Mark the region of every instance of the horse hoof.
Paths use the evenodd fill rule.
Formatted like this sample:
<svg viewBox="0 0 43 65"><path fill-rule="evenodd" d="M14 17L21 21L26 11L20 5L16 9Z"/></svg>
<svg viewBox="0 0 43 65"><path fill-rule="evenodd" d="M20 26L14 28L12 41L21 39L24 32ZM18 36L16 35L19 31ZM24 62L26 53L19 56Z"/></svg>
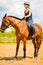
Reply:
<svg viewBox="0 0 43 65"><path fill-rule="evenodd" d="M38 54L34 54L34 58L37 58L38 56Z"/></svg>
<svg viewBox="0 0 43 65"><path fill-rule="evenodd" d="M37 56L34 56L34 58L37 58Z"/></svg>
<svg viewBox="0 0 43 65"><path fill-rule="evenodd" d="M23 56L23 58L26 58L26 56Z"/></svg>
<svg viewBox="0 0 43 65"><path fill-rule="evenodd" d="M14 57L17 58L17 56Z"/></svg>

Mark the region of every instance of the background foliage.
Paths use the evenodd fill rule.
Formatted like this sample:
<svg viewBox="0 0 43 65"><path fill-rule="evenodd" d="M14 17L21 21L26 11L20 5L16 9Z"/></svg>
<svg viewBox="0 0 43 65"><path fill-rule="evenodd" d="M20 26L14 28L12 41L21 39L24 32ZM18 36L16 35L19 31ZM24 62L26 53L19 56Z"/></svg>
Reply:
<svg viewBox="0 0 43 65"><path fill-rule="evenodd" d="M16 43L16 36L15 29L12 29L12 31L1 33L0 31L0 44L4 43L4 44L8 43L6 44L11 44ZM41 38L43 41L43 32ZM30 41L26 42L29 43L33 43Z"/></svg>

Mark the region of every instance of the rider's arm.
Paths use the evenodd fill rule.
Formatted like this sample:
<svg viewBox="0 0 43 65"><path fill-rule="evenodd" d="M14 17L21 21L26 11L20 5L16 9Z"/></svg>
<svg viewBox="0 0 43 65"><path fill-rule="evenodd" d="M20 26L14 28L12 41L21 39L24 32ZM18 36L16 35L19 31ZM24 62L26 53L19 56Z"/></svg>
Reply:
<svg viewBox="0 0 43 65"><path fill-rule="evenodd" d="M26 18L30 17L30 16L32 12L30 8L29 13L29 14L24 17Z"/></svg>

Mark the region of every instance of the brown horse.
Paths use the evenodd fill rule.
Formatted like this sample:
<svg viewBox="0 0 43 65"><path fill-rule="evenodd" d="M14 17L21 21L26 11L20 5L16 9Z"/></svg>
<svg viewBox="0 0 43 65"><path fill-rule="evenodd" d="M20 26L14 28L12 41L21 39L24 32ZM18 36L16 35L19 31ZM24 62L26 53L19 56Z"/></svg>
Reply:
<svg viewBox="0 0 43 65"><path fill-rule="evenodd" d="M26 21L22 19L16 18L18 17L9 16L5 15L2 20L1 28L1 32L3 32L7 29L5 28L8 28L10 24L11 25L16 29L16 36L17 44L16 53L15 57L17 57L19 47L20 43L21 39L22 40L24 44L23 48L24 52L24 56L23 56L25 59L26 55L26 40L32 40L34 47L34 57L37 57L38 56L38 52L41 44L41 41L42 29L40 25L36 23L34 24L37 30L37 32L35 34L36 37L32 39L32 38L33 37L29 36L29 32L26 25Z"/></svg>

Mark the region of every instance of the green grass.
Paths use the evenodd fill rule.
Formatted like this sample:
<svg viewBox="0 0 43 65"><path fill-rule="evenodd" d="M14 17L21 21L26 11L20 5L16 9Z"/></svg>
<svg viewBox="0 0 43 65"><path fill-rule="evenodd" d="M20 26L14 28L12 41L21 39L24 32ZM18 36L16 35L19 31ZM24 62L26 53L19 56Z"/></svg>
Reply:
<svg viewBox="0 0 43 65"><path fill-rule="evenodd" d="M42 40L43 38L43 32L41 38Z"/></svg>
<svg viewBox="0 0 43 65"><path fill-rule="evenodd" d="M13 30L9 32L3 32L5 33L0 32L0 44L4 44L2 43L7 44L11 44L16 43L16 38L15 29L11 29Z"/></svg>
<svg viewBox="0 0 43 65"><path fill-rule="evenodd" d="M12 31L8 32L3 32L5 33L0 32L0 37L15 37L16 36L15 32L16 31L12 29Z"/></svg>

